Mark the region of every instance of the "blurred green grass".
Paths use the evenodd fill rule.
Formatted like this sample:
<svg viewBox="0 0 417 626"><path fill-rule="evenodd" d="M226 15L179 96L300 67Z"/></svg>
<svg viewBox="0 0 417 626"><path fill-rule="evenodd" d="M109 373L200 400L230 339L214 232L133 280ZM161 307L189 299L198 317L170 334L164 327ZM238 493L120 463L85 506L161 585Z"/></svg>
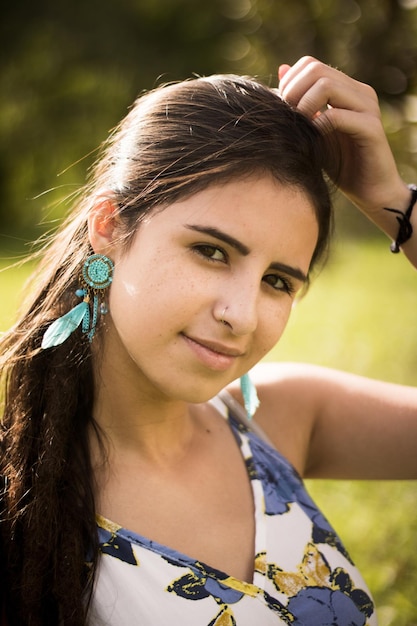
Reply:
<svg viewBox="0 0 417 626"><path fill-rule="evenodd" d="M286 332L278 345L268 356L268 360L305 361L342 369L373 377L412 385L416 383L417 361L417 273L402 255L391 255L387 239L369 242L338 242L327 266L313 282L308 294L296 304ZM371 589L377 606L380 626L417 626L417 482L388 482L308 481L309 490L339 533ZM6 330L14 320L19 300L19 293L31 265L0 271L0 330ZM0 270L8 265L4 259L0 264Z"/></svg>
<svg viewBox="0 0 417 626"><path fill-rule="evenodd" d="M29 277L33 266L33 262L7 258L0 254L0 332L4 332L16 321L23 297L25 284Z"/></svg>

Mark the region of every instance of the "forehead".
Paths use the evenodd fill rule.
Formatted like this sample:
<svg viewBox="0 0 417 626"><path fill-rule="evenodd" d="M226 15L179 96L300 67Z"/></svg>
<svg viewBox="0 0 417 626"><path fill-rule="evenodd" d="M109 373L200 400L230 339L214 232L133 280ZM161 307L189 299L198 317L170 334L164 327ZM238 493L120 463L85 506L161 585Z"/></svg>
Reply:
<svg viewBox="0 0 417 626"><path fill-rule="evenodd" d="M308 194L297 187L280 183L270 175L260 175L219 184L214 184L194 194L152 213L150 217L139 229L139 240L146 231L161 242L180 229L193 225L219 229L240 241L251 250L262 250L269 254L290 256L295 250L299 256L300 250L304 250L303 259L308 259L308 265L317 243L318 227L314 206Z"/></svg>
<svg viewBox="0 0 417 626"><path fill-rule="evenodd" d="M283 226L284 222L295 227L300 221L304 220L317 222L315 209L309 194L296 186L281 183L270 174L262 174L233 180L218 184L212 184L203 190L167 206L162 212L166 214L165 219L173 221L184 218L187 214L221 221L238 223L243 220L252 224L259 223L260 227L265 227L272 222ZM161 213L161 221L165 218Z"/></svg>

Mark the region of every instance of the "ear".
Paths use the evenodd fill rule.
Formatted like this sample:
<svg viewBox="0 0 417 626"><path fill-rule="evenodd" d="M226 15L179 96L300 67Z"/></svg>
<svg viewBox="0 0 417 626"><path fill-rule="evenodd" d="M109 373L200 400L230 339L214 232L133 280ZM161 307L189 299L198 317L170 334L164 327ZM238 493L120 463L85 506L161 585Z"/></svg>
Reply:
<svg viewBox="0 0 417 626"><path fill-rule="evenodd" d="M117 209L113 201L107 197L97 198L97 201L91 210L88 217L88 223L89 239L92 247L95 253L104 254L109 254L115 242L115 238L117 229L118 217Z"/></svg>

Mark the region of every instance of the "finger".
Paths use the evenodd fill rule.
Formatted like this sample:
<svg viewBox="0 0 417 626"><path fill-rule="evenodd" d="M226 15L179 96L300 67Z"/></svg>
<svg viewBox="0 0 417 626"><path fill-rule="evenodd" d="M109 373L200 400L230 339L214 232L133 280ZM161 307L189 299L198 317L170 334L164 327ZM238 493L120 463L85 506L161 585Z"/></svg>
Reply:
<svg viewBox="0 0 417 626"><path fill-rule="evenodd" d="M347 84L343 81L335 80L328 77L322 77L311 86L299 99L297 105L298 110L308 117L312 118L316 116L317 112L325 112L329 106L334 109L344 109L373 115L379 119L380 113L378 99L374 90L368 86L353 80Z"/></svg>
<svg viewBox="0 0 417 626"><path fill-rule="evenodd" d="M330 108L314 119L313 122L323 134L328 134L331 132L338 131L349 136L353 139L357 146L368 147L377 150L380 143L385 143L385 136L381 121L373 115L355 111L339 108Z"/></svg>
<svg viewBox="0 0 417 626"><path fill-rule="evenodd" d="M379 109L377 96L372 88L349 77L343 73L322 63L311 57L304 57L285 73L279 85L279 90L282 97L291 104L299 108L308 115L312 116L328 104L337 107L345 107L360 111L370 109L377 113ZM314 111L314 102L318 103ZM313 92L309 93L312 88Z"/></svg>
<svg viewBox="0 0 417 626"><path fill-rule="evenodd" d="M311 81L315 81L314 72L316 72L318 77L320 76L322 71L324 71L327 66L313 57L306 56L301 58L292 66L284 65L283 67L288 68L280 78L279 89L282 96L284 91L289 89L290 85L295 84L301 79L299 78L308 77L310 73L312 76Z"/></svg>
<svg viewBox="0 0 417 626"><path fill-rule="evenodd" d="M291 66L287 64L283 64L279 66L278 71L278 77L279 81L282 81L283 78L288 71L291 67Z"/></svg>

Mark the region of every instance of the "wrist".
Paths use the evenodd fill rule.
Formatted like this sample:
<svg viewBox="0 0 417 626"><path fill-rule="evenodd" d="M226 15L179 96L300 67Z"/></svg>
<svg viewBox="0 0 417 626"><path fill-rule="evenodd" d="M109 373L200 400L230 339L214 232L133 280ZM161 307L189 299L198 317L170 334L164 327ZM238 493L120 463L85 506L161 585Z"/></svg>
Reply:
<svg viewBox="0 0 417 626"><path fill-rule="evenodd" d="M413 184L408 185L409 195L409 199L408 204L405 210L401 210L389 207L384 207L384 211L388 212L394 216L398 226L398 230L397 235L390 247L391 251L394 253L400 252L401 246L409 241L413 234L413 225L411 220L414 208L417 202L417 186Z"/></svg>
<svg viewBox="0 0 417 626"><path fill-rule="evenodd" d="M386 181L385 184L381 184L375 183L366 195L366 198L357 198L354 202L359 209L370 219L376 221L380 220L390 223L394 226L394 232L396 229L396 221L384 211L384 207L392 207L401 211L406 211L410 198L410 191L408 186L399 176L398 179L390 182Z"/></svg>
<svg viewBox="0 0 417 626"><path fill-rule="evenodd" d="M395 239L398 233L398 223L394 214L386 210L385 207L393 208L401 212L405 212L410 202L410 188L400 179L393 184L381 186L381 188L368 195L369 197L366 202L362 198L358 199L350 198L353 202L362 213L392 239Z"/></svg>

